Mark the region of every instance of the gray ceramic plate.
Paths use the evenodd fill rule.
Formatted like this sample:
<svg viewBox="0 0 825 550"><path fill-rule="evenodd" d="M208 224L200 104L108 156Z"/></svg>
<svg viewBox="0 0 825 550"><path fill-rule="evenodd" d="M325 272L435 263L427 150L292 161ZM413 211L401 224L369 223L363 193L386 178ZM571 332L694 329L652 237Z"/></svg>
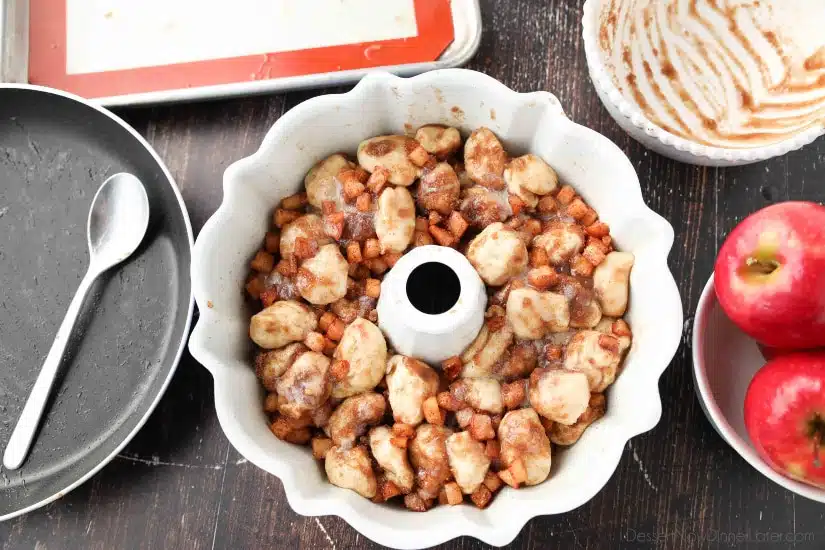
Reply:
<svg viewBox="0 0 825 550"><path fill-rule="evenodd" d="M63 316L88 263L85 226L91 201L99 185L110 175L126 171L137 175L146 187L152 212L148 234L136 254L97 284L86 306L77 337L70 346L36 441L25 464L18 471L0 471L0 520L8 519L57 499L93 475L118 453L144 423L168 385L188 337L193 305L189 275L193 235L184 203L167 169L147 143L120 119L75 97L44 88L0 84L0 321L0 450L4 448Z"/></svg>

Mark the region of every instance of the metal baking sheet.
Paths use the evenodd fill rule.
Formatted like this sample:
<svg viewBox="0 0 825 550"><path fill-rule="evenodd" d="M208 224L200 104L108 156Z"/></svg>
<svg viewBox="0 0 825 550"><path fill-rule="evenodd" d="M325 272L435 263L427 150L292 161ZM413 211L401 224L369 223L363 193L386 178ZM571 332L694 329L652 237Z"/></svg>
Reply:
<svg viewBox="0 0 825 550"><path fill-rule="evenodd" d="M378 44L360 49L357 55L368 58L378 52L377 60L381 59L380 44L384 43L398 49L429 46L423 36L445 36L448 32L453 39L435 61L379 65L361 69L350 50L359 46L348 41L347 25L335 25L335 18L325 17L312 26L329 26L329 33L313 30L323 42L330 33L339 35L341 48L334 43L328 52L310 45L307 50L288 51L272 54L255 54L255 70L235 71L229 81L216 85L200 85L197 77L187 81L178 68L195 69L203 52L181 51L177 53L186 63L146 67L147 60L163 61L164 49L156 47L134 54L136 47L116 56L98 53L85 56L75 47L71 56L67 56L67 21L76 16L70 11L65 18L43 17L51 13L62 13L67 10L54 9L57 2L64 6L67 0L0 0L0 5L30 6L33 36L35 25L49 27L48 34L58 36L54 43L34 40L28 46L17 43L3 47L4 40L0 40L0 61L20 58L21 48L29 65L28 79L34 83L43 83L36 74L46 57L52 65L59 63L67 78L46 84L85 95L98 105L113 106L160 103L287 91L302 88L331 86L355 82L371 70L380 70L405 75L462 65L475 54L481 39L481 18L478 0L383 0L381 6L393 5L401 13L415 13L411 31L397 15L394 20L380 21L388 16L366 0L336 0L339 4L358 6L363 10L375 11L378 25L362 24L362 33L368 34L366 43ZM147 9L144 17L131 2L90 0L83 10L98 10L109 22L123 16L128 23L121 30L149 25L164 25L162 15ZM222 56L244 55L256 50L242 39L205 29L205 35L214 37L218 46L207 48L212 57L205 61L228 65L230 59ZM315 73L273 77L266 71L270 56L288 55L291 63L311 65ZM132 93L124 82L152 79L157 75L175 82L173 89ZM97 97L77 85L80 76L84 79L83 85L99 83L117 73L119 85L116 92ZM178 14L167 15L166 28L174 29L175 22L185 18L185 8L191 0L174 0L163 5ZM226 19L234 21L235 37L239 36L238 22L249 15L242 8L259 5L255 0L238 0L239 12L227 12ZM306 10L301 4L281 0L265 4L272 10L288 8ZM261 37L261 43L271 44L278 39L252 27L248 35ZM94 34L102 25L91 25L87 22L75 23L76 34L85 28ZM389 21L396 29L384 40L382 34ZM0 80L12 81L12 71L0 74ZM20 29L19 15L9 28ZM245 59L248 67L253 55L231 59ZM384 51L385 58L392 49L388 46ZM100 52L103 48L92 48L91 52Z"/></svg>
<svg viewBox="0 0 825 550"><path fill-rule="evenodd" d="M0 0L0 82L15 83L25 83L28 79L28 0Z"/></svg>

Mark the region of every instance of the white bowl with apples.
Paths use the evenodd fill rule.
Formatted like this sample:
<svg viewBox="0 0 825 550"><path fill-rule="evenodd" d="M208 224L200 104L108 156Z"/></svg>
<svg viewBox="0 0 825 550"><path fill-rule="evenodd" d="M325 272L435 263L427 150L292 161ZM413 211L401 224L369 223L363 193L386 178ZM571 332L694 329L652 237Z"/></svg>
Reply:
<svg viewBox="0 0 825 550"><path fill-rule="evenodd" d="M694 380L701 405L713 427L745 460L765 476L796 494L825 503L825 349L825 327L825 207L811 203L789 202L770 206L748 217L731 232L720 250L715 269L701 296L694 324L693 343Z"/></svg>

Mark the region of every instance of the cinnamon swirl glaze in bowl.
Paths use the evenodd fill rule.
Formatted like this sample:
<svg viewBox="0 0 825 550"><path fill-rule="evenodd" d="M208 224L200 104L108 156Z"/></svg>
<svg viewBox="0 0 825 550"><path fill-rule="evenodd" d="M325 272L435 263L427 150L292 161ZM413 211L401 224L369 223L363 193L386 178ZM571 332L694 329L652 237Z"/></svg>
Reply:
<svg viewBox="0 0 825 550"><path fill-rule="evenodd" d="M636 138L662 154L697 164L731 165L751 162L775 156L804 145L825 132L825 20L824 0L587 0L584 16L585 41L589 67L600 96L615 119Z"/></svg>

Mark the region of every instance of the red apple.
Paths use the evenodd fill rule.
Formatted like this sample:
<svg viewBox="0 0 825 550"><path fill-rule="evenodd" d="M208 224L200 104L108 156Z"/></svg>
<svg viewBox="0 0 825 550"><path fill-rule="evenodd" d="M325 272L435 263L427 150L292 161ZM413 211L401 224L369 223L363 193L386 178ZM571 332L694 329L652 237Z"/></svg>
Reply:
<svg viewBox="0 0 825 550"><path fill-rule="evenodd" d="M719 253L715 266L715 288L720 305L731 320L745 332L764 345L778 348L805 349L825 346L825 207L810 202L786 202L767 207L746 218L728 236Z"/></svg>
<svg viewBox="0 0 825 550"><path fill-rule="evenodd" d="M759 370L751 382L747 391L744 408L745 425L752 441L760 456L776 471L787 476L821 488L825 488L825 352L800 352L779 357L770 361Z"/></svg>

